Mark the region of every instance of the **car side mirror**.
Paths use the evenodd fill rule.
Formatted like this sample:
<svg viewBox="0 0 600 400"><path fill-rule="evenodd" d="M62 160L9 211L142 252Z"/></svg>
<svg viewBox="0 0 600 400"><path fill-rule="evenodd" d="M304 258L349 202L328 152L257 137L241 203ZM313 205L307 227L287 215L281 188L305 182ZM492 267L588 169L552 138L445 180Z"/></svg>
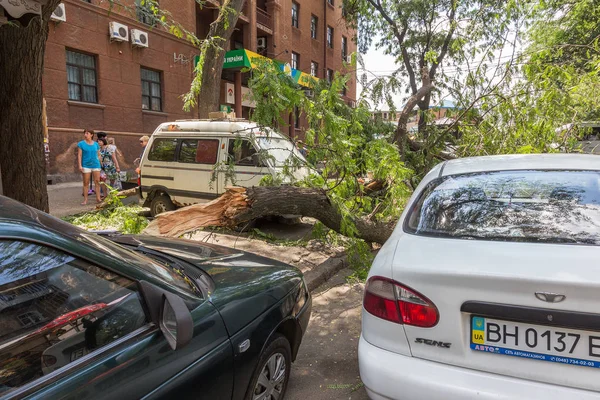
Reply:
<svg viewBox="0 0 600 400"><path fill-rule="evenodd" d="M193 320L184 300L175 294L166 291L146 281L140 281L140 287L153 323L161 330L170 346L174 350L180 349L186 345L191 341L193 334Z"/></svg>
<svg viewBox="0 0 600 400"><path fill-rule="evenodd" d="M164 293L159 326L167 341L173 350L181 349L191 341L193 334L193 323L191 315L184 301L179 297L170 293Z"/></svg>

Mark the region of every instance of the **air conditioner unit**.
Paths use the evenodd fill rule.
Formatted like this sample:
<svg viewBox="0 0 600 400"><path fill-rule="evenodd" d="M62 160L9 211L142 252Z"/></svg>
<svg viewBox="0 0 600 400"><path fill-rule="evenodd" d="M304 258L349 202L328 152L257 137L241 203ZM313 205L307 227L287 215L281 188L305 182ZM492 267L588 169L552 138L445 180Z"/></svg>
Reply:
<svg viewBox="0 0 600 400"><path fill-rule="evenodd" d="M148 33L137 29L131 29L131 42L133 46L142 47L148 47Z"/></svg>
<svg viewBox="0 0 600 400"><path fill-rule="evenodd" d="M262 49L266 49L267 47L267 41L266 37L259 37L257 40L257 47L259 50Z"/></svg>
<svg viewBox="0 0 600 400"><path fill-rule="evenodd" d="M109 30L110 40L118 41L122 42L125 41L129 41L128 27L125 25L114 21L109 23Z"/></svg>
<svg viewBox="0 0 600 400"><path fill-rule="evenodd" d="M345 58L346 63L352 63L352 55L350 55L346 56L346 60Z"/></svg>
<svg viewBox="0 0 600 400"><path fill-rule="evenodd" d="M62 3L60 3L53 12L49 18L53 21L60 21L65 22L66 20L66 14L65 5Z"/></svg>

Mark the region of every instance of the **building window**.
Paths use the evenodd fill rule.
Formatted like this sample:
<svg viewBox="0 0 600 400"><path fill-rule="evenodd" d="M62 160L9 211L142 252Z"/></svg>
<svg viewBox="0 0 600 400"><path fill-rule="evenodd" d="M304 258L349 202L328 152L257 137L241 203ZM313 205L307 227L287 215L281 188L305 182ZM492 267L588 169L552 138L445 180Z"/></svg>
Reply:
<svg viewBox="0 0 600 400"><path fill-rule="evenodd" d="M310 70L311 75L317 77L318 75L318 64L317 62L311 61L311 72Z"/></svg>
<svg viewBox="0 0 600 400"><path fill-rule="evenodd" d="M343 36L342 37L342 47L341 51L342 59L344 62L347 62L347 55L348 57L347 50L347 38Z"/></svg>
<svg viewBox="0 0 600 400"><path fill-rule="evenodd" d="M294 125L295 129L300 129L300 111L298 107L295 107L294 112Z"/></svg>
<svg viewBox="0 0 600 400"><path fill-rule="evenodd" d="M327 45L329 48L333 48L333 39L334 31L333 27L329 26L327 26Z"/></svg>
<svg viewBox="0 0 600 400"><path fill-rule="evenodd" d="M326 78L327 82L331 83L333 79L333 70L331 69L327 69L326 74Z"/></svg>
<svg viewBox="0 0 600 400"><path fill-rule="evenodd" d="M299 7L298 3L294 2L292 2L292 26L296 28L300 27L299 26Z"/></svg>
<svg viewBox="0 0 600 400"><path fill-rule="evenodd" d="M68 90L69 99L72 100L93 103L98 103L97 94L96 65L94 56L67 50L66 55Z"/></svg>
<svg viewBox="0 0 600 400"><path fill-rule="evenodd" d="M334 0L327 0L328 4L332 6L334 6Z"/></svg>
<svg viewBox="0 0 600 400"><path fill-rule="evenodd" d="M162 111L162 93L160 72L155 71L143 68L141 68L142 99L142 110Z"/></svg>
<svg viewBox="0 0 600 400"><path fill-rule="evenodd" d="M45 319L41 313L37 311L29 311L24 313L17 316L18 319L21 326L25 328L33 326L45 320Z"/></svg>
<svg viewBox="0 0 600 400"><path fill-rule="evenodd" d="M154 26L156 25L156 17L152 9L148 4L148 1L142 0L135 0L137 20L147 25Z"/></svg>
<svg viewBox="0 0 600 400"><path fill-rule="evenodd" d="M344 85L342 89L342 95L345 96L347 95L347 89L345 85Z"/></svg>
<svg viewBox="0 0 600 400"><path fill-rule="evenodd" d="M292 52L291 59L291 67L294 69L300 69L299 66L299 59L300 55L298 53Z"/></svg>
<svg viewBox="0 0 600 400"><path fill-rule="evenodd" d="M312 15L311 18L311 38L313 39L317 39L317 33L318 19L316 16Z"/></svg>

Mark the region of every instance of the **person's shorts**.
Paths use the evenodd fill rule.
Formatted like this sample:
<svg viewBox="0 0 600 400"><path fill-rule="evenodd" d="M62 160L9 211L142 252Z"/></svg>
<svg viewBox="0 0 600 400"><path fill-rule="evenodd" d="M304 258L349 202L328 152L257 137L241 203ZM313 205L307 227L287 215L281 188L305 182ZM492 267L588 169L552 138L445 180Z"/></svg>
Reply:
<svg viewBox="0 0 600 400"><path fill-rule="evenodd" d="M84 174L85 173L97 172L101 171L101 168L87 168L83 167L82 169Z"/></svg>

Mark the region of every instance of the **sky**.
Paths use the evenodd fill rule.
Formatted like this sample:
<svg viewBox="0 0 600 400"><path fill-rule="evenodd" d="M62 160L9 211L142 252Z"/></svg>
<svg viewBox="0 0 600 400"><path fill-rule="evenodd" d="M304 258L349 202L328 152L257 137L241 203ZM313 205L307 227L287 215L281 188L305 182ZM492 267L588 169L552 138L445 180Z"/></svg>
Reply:
<svg viewBox="0 0 600 400"><path fill-rule="evenodd" d="M372 44L367 53L362 55L365 66L364 71L357 62L357 96L359 99L362 92L361 77L365 72L367 75L367 82L373 79L377 75L389 75L398 68L394 61L394 57L389 55L385 55L382 49L377 50ZM499 59L502 63L509 61L512 57L511 53L513 48L514 43L508 43L502 53L496 52L498 58L494 59L490 66L488 77L494 81L493 75L497 72L494 66ZM408 95L403 92L398 93L393 96L394 103L397 110L401 110L404 103ZM377 107L371 107L371 110L376 109L384 111L390 108L385 104L381 104ZM515 48L517 54L523 51L523 45L517 41ZM450 66L445 66L452 75L455 68ZM442 93L442 98L452 101L449 95ZM514 35L510 35L509 41L515 41ZM373 43L376 43L377 38L374 38Z"/></svg>

